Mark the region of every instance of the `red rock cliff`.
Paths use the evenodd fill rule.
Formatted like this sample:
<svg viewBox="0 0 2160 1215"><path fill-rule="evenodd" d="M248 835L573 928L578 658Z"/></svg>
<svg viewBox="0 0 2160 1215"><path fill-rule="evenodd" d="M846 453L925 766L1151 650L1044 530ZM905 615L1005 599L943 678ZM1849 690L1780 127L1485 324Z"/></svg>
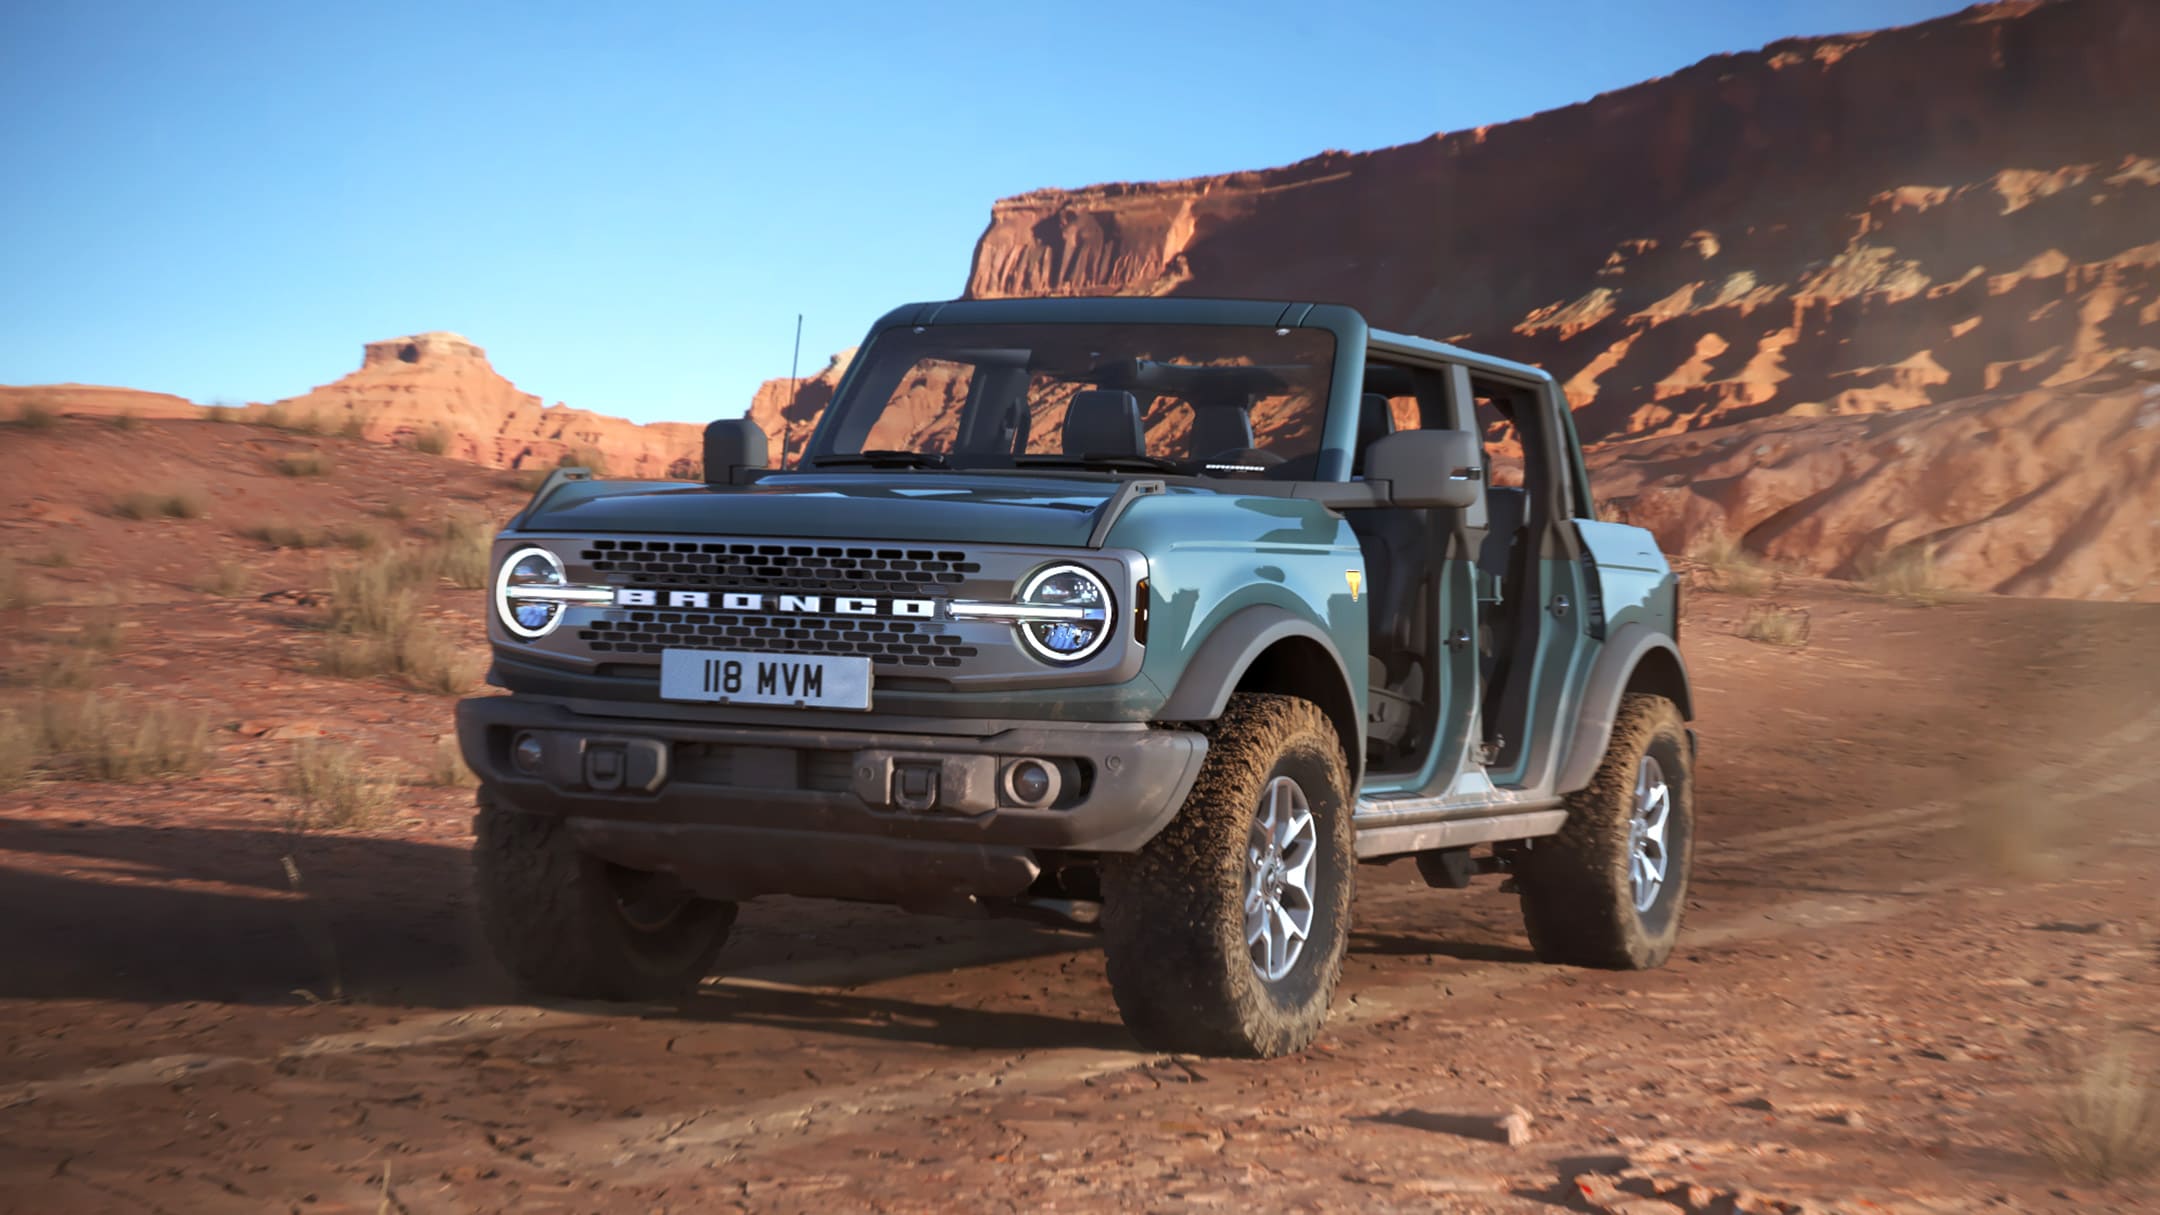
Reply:
<svg viewBox="0 0 2160 1215"><path fill-rule="evenodd" d="M1364 154L1332 152L1283 168L1171 182L1038 191L998 202L975 254L967 295L1165 294L1276 297L1351 302L1381 326L1445 338L1546 366L1566 382L1587 438L1673 431L1799 409L1803 414L1871 412L2080 379L2150 338L2160 318L2160 8L2149 0L2024 0L1876 33L1782 42L1752 53L1717 56L1675 74L1534 117Z"/></svg>

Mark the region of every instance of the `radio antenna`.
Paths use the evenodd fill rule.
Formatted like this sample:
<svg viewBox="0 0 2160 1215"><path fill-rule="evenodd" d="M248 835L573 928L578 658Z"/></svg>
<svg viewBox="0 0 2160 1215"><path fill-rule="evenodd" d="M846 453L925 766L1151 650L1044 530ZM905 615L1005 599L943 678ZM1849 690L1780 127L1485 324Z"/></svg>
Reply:
<svg viewBox="0 0 2160 1215"><path fill-rule="evenodd" d="M793 415L800 396L801 381L799 377L799 364L803 316L798 313L790 375L792 391L790 400L782 419L783 448L781 466L784 471L791 467L789 451L792 437Z"/></svg>

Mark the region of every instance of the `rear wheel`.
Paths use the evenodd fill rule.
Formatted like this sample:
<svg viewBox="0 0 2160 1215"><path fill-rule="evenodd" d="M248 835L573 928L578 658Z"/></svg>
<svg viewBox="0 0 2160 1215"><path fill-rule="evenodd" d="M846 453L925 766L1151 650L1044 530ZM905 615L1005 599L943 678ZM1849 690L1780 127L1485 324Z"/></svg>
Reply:
<svg viewBox="0 0 2160 1215"><path fill-rule="evenodd" d="M562 819L519 812L483 788L475 821L474 877L480 924L497 958L522 987L538 993L571 997L634 1000L672 997L690 989L709 972L711 962L727 938L737 911L735 903L696 898L668 876L625 869L577 851Z"/></svg>
<svg viewBox="0 0 2160 1215"><path fill-rule="evenodd" d="M1604 759L1590 785L1568 798L1568 823L1558 835L1533 840L1514 863L1530 943L1542 961L1614 969L1649 969L1663 964L1676 944L1687 894L1694 836L1691 753L1682 716L1671 701L1661 696L1631 695L1624 697Z"/></svg>
<svg viewBox="0 0 2160 1215"><path fill-rule="evenodd" d="M1103 873L1106 964L1114 996L1129 1028L1149 1048L1194 1053L1272 1056L1299 1050L1312 1041L1325 1021L1347 940L1355 870L1346 764L1333 728L1316 705L1295 697L1240 694L1215 725L1203 769L1179 816L1139 853L1107 862Z"/></svg>

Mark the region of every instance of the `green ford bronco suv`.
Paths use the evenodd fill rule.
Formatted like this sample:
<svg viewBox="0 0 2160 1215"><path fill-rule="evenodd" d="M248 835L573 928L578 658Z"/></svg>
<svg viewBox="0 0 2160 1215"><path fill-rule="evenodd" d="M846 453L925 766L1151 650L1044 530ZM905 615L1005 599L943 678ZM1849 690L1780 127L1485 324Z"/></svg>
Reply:
<svg viewBox="0 0 2160 1215"><path fill-rule="evenodd" d="M512 693L461 702L462 754L482 780L475 860L479 913L494 951L523 985L556 995L644 998L686 990L706 974L743 900L770 893L879 901L925 911L1050 913L1101 924L1115 1001L1140 1041L1164 1050L1269 1055L1302 1049L1321 1028L1342 966L1358 865L1410 857L1431 886L1462 887L1479 871L1510 874L1539 958L1590 967L1650 968L1673 950L1686 896L1693 835L1691 693L1677 642L1678 584L1647 532L1598 520L1569 408L1542 370L1374 329L1346 306L1127 297L959 302L903 306L875 325L802 450L769 465L764 434L743 420L708 427L703 482L599 481L576 469L555 473L494 544L491 683Z"/></svg>

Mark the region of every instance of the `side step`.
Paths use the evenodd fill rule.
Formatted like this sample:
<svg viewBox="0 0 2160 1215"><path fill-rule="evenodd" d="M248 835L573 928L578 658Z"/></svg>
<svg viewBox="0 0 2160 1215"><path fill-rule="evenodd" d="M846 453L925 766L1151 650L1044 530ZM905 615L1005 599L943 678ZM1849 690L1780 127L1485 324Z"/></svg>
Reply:
<svg viewBox="0 0 2160 1215"><path fill-rule="evenodd" d="M1487 811L1440 817L1407 809L1394 811L1376 809L1373 803L1361 801L1353 822L1356 832L1356 854L1360 860L1468 846L1474 844L1534 838L1557 833L1566 822L1567 811L1558 806L1492 812Z"/></svg>

